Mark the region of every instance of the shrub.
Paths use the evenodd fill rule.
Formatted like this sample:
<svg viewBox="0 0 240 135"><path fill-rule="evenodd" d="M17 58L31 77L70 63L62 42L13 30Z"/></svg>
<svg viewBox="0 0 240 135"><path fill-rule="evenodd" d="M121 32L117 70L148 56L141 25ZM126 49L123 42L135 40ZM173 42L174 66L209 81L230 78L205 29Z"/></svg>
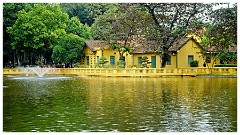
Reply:
<svg viewBox="0 0 240 135"><path fill-rule="evenodd" d="M105 57L101 57L99 61L96 66L97 67L101 68L105 68L105 64L108 62Z"/></svg>
<svg viewBox="0 0 240 135"><path fill-rule="evenodd" d="M198 62L199 61L195 60L191 62L190 61L190 66L193 67L198 67Z"/></svg>
<svg viewBox="0 0 240 135"><path fill-rule="evenodd" d="M125 68L126 63L125 62L124 60L119 60L117 63L117 67L120 68Z"/></svg>
<svg viewBox="0 0 240 135"><path fill-rule="evenodd" d="M237 64L216 64L218 65L214 65L214 67L237 67Z"/></svg>
<svg viewBox="0 0 240 135"><path fill-rule="evenodd" d="M149 60L147 56L144 56L142 59L142 67L144 68L148 68Z"/></svg>

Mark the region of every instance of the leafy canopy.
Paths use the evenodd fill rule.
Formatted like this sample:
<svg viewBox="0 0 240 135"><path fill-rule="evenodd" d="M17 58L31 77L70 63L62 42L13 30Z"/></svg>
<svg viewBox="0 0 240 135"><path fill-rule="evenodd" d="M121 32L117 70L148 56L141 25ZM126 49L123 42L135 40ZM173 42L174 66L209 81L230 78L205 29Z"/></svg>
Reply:
<svg viewBox="0 0 240 135"><path fill-rule="evenodd" d="M15 23L12 27L8 27L8 31L9 33L13 38L12 46L15 47L21 45L32 48L37 49L42 47L48 45L48 47L54 44L54 40L60 35L64 33L66 27L66 23L68 19L68 15L65 13L63 13L59 5L55 4L46 4L48 5L35 4L33 8L28 12L27 13L24 9L18 12L18 18Z"/></svg>
<svg viewBox="0 0 240 135"><path fill-rule="evenodd" d="M84 43L84 39L76 35L72 34L65 34L59 38L58 43L53 49L52 57L55 62L72 63L74 60L75 62L79 60L83 57L83 53L81 53L83 50Z"/></svg>
<svg viewBox="0 0 240 135"><path fill-rule="evenodd" d="M84 38L85 39L90 39L91 37L91 31L90 27L86 26L88 25L83 25L79 20L77 17L72 17L72 18L68 20L67 25L66 31L67 33L71 33L79 36L80 37Z"/></svg>

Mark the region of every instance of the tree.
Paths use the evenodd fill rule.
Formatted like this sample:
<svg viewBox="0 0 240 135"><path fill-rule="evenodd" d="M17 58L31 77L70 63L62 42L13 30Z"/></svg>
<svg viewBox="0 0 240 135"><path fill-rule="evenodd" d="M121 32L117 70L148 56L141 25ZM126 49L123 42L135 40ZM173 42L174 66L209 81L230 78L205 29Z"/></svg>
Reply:
<svg viewBox="0 0 240 135"><path fill-rule="evenodd" d="M36 50L31 52L33 53L37 53L38 63L43 65L43 61L51 57L51 49L48 49L53 47L56 42L56 39L61 35L65 33L66 23L68 19L68 15L67 14L62 12L62 10L58 4L34 4L34 7L29 11L28 12L23 9L24 10L19 11L18 16L18 18L13 26L8 28L7 32L11 35L13 43L12 41L11 45L16 51L19 59L21 52L21 50L26 50L26 48L30 48L30 50Z"/></svg>
<svg viewBox="0 0 240 135"><path fill-rule="evenodd" d="M206 34L206 40L209 40L205 44L217 45L219 48L227 50L229 46L230 45L235 44L236 46L237 42L237 6L236 4L231 8L223 8L213 11L211 15L212 21L211 25L207 28L208 32L204 34Z"/></svg>
<svg viewBox="0 0 240 135"><path fill-rule="evenodd" d="M91 37L91 31L90 27L86 26L88 25L83 25L79 20L77 17L73 17L67 22L67 26L66 31L67 33L71 33L79 36L80 37L84 38L85 39L90 39Z"/></svg>
<svg viewBox="0 0 240 135"><path fill-rule="evenodd" d="M237 59L237 55L235 53L227 51L228 50L222 50L215 56L219 59L221 59L219 60L223 63L221 64L226 64L231 61L236 61Z"/></svg>
<svg viewBox="0 0 240 135"><path fill-rule="evenodd" d="M211 13L211 19L210 23L206 26L206 30L204 34L205 35L203 39L202 40L201 45L205 47L214 46L216 47L218 52L217 55L212 55L212 58L213 56L215 60L220 58L221 62L226 63L232 60L236 60L238 58L237 57L236 53L230 52L228 51L230 45L237 44L237 6L235 3L232 8L222 8L215 10ZM206 49L205 52L207 51Z"/></svg>
<svg viewBox="0 0 240 135"><path fill-rule="evenodd" d="M140 9L143 9L138 5L140 4L119 4L119 5L110 9L102 15L98 16L98 17L95 22L92 26L93 38L96 39L104 40L108 40L111 45L112 50L117 50L120 56L120 60L121 60L125 61L124 54L124 53L129 52L130 52L131 48L131 44L135 44L131 41L138 38L137 37L142 35L142 27L146 26L148 14Z"/></svg>
<svg viewBox="0 0 240 135"><path fill-rule="evenodd" d="M95 19L96 18L100 15L101 15L109 9L115 5L115 4L97 3L91 3L93 4L85 3L63 3L59 5L67 12L70 17L77 17L79 18L81 23L86 24L89 26L90 26L94 23Z"/></svg>
<svg viewBox="0 0 240 135"><path fill-rule="evenodd" d="M83 52L82 54L84 43L84 39L76 35L72 34L65 34L59 38L58 43L53 49L52 58L56 63L65 63L66 65L70 65L70 67L73 67L73 63L79 61L83 56Z"/></svg>
<svg viewBox="0 0 240 135"><path fill-rule="evenodd" d="M14 66L15 62L16 64L15 57L15 52L10 45L12 41L11 40L9 33L7 31L7 27L8 27L12 26L15 22L17 20L18 16L17 17L18 11L19 11L23 9L27 11L29 11L33 6L33 4L23 3L4 3L3 6L3 65L5 66L9 64L10 61L12 65L8 65L10 66Z"/></svg>
<svg viewBox="0 0 240 135"><path fill-rule="evenodd" d="M149 3L145 4L141 4L148 9L148 12L152 18L154 24L156 24L152 27L154 28L156 33L157 33L157 37L156 35L154 39L159 41L159 46L161 46L161 60L162 58L161 66L163 69L166 65L166 64L168 56L168 50L169 48L177 38L184 36L190 29L189 29L191 25L192 24L198 20L203 19L204 15L207 15L207 13L210 13L205 10L211 10L212 5L210 4L196 3Z"/></svg>

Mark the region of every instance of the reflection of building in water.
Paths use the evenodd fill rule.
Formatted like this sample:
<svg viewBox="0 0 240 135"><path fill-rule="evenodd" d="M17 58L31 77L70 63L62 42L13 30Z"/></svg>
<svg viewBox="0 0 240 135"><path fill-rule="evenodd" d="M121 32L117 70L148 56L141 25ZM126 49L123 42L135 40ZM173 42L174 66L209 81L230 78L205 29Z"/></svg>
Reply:
<svg viewBox="0 0 240 135"><path fill-rule="evenodd" d="M98 125L104 123L113 128L119 128L123 130L127 127L132 130L148 126L154 128L151 130L158 131L216 131L214 125L225 129L224 125L228 127L232 126L232 116L227 116L232 109L236 107L236 103L231 104L233 97L230 97L225 90L232 89L234 91L229 93L236 93L236 83L236 79L210 78L193 78L189 77L179 78L99 78L94 77L89 78L87 100L89 107L89 111L93 121ZM225 121L225 124L220 124Z"/></svg>

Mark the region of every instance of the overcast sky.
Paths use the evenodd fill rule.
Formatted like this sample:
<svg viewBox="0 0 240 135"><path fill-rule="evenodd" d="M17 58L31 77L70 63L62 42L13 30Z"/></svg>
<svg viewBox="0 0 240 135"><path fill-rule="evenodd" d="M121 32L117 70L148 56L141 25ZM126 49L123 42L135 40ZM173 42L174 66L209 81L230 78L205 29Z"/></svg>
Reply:
<svg viewBox="0 0 240 135"><path fill-rule="evenodd" d="M219 9L222 7L223 8L227 8L228 6L228 4L221 4L223 5L214 6L213 8L214 10ZM229 3L229 7L232 7L234 3Z"/></svg>

